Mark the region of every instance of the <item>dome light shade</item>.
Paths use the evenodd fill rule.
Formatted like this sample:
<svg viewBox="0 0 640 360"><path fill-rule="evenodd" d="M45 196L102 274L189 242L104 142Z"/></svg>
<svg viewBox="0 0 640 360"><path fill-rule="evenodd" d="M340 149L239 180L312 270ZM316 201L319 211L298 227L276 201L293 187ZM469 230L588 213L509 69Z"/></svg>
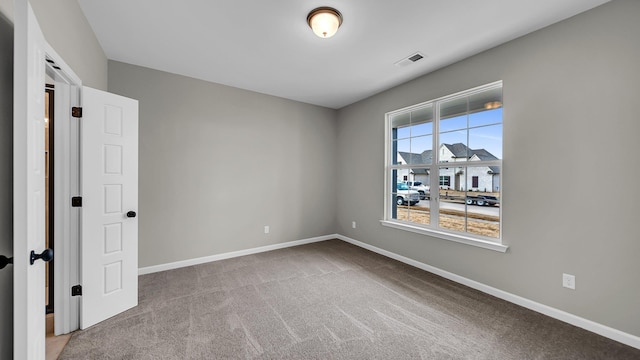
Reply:
<svg viewBox="0 0 640 360"><path fill-rule="evenodd" d="M313 31L318 37L325 38L329 38L335 34L342 23L342 14L337 10L330 7L319 7L310 12L307 17L307 22Z"/></svg>

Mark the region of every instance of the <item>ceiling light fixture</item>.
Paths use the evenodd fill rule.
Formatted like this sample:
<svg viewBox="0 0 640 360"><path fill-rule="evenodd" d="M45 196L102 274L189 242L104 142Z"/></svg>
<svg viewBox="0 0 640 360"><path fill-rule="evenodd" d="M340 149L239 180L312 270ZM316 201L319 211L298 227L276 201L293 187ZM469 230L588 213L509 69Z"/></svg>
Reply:
<svg viewBox="0 0 640 360"><path fill-rule="evenodd" d="M342 23L343 19L341 13L336 9L329 7L318 7L310 12L307 17L307 23L318 37L325 38L331 37L335 34Z"/></svg>

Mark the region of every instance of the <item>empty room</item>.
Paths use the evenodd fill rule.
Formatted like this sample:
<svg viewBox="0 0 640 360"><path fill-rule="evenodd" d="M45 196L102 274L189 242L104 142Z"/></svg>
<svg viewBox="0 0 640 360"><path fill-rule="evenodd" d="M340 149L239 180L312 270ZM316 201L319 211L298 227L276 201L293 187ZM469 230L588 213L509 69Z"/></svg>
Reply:
<svg viewBox="0 0 640 360"><path fill-rule="evenodd" d="M638 167L640 124L635 103L640 95L640 2L635 0L329 1L180 1L0 0L0 284L0 359L640 359L640 265Z"/></svg>

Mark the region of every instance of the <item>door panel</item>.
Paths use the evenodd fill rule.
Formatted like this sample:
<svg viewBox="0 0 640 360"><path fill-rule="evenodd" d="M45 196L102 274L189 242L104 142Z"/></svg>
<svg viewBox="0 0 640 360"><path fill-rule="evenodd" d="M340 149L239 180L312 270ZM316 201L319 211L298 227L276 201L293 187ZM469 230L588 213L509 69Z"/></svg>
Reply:
<svg viewBox="0 0 640 360"><path fill-rule="evenodd" d="M86 328L137 305L138 295L138 218L126 216L129 211L137 212L138 202L138 101L83 86L83 115L82 122L81 179L83 200L82 209L82 262L81 281L83 288L81 304L81 329Z"/></svg>
<svg viewBox="0 0 640 360"><path fill-rule="evenodd" d="M29 260L32 249L39 254L44 250L45 240L44 205L45 184L44 173L44 93L45 71L45 40L29 3L25 0L16 0L15 7L14 37L15 41L14 66L14 106L13 143L14 149L13 167L14 288L14 359L45 359L45 267L43 261L37 259L32 266Z"/></svg>

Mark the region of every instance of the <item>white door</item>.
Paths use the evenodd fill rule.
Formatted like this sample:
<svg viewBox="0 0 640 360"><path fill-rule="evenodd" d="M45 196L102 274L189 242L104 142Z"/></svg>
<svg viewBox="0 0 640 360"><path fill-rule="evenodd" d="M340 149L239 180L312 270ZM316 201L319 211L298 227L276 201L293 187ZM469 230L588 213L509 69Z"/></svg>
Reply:
<svg viewBox="0 0 640 360"><path fill-rule="evenodd" d="M81 248L81 279L82 289L80 327L84 329L137 305L138 295L138 101L83 86L83 111L81 123L81 179L82 203Z"/></svg>
<svg viewBox="0 0 640 360"><path fill-rule="evenodd" d="M32 250L39 254L44 250L45 238L44 217L45 213L44 200L44 93L45 71L45 40L32 10L27 0L15 0L14 35L14 109L13 138L13 188L14 298L14 359L45 359L45 267L43 261L39 260L30 265L30 254Z"/></svg>

